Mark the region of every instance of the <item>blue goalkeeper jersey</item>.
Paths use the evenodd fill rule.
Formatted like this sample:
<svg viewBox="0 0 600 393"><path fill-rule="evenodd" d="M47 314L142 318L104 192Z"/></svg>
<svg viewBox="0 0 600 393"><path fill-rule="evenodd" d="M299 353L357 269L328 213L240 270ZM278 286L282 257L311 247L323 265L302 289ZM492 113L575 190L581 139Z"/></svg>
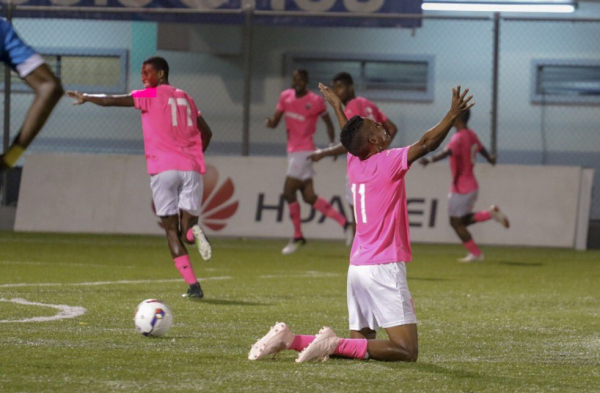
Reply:
<svg viewBox="0 0 600 393"><path fill-rule="evenodd" d="M17 72L17 67L36 54L36 52L30 47L18 36L11 23L9 23L5 18L0 18L0 60Z"/></svg>

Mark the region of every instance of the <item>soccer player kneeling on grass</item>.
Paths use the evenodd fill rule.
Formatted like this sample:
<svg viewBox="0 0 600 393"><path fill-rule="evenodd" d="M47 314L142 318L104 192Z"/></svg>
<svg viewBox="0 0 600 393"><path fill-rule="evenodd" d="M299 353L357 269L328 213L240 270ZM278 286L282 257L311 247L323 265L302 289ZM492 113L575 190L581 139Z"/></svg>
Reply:
<svg viewBox="0 0 600 393"><path fill-rule="evenodd" d="M160 218L165 229L170 251L178 270L189 286L188 292L182 296L193 298L203 298L202 290L191 265L189 255L184 244L196 244L203 260L211 259L212 248L202 229L198 224L203 192L203 181L202 176L205 172L204 152L208 146L212 135L211 129L203 118L194 101L186 92L169 85L168 79L169 69L167 61L160 57L151 57L142 64L141 77L145 89L125 95L114 96L85 94L68 90L67 95L76 100L74 104L79 105L89 102L102 106L134 107L141 111L146 160L156 213Z"/></svg>
<svg viewBox="0 0 600 393"><path fill-rule="evenodd" d="M342 130L341 140L348 153L347 170L355 204L356 235L351 251L347 285L347 298L351 339L339 338L330 327L323 327L316 336L294 335L285 323L278 323L250 349L249 360L257 360L285 349L300 351L297 362L304 362L316 359L325 360L331 355L357 359L372 359L388 361L416 361L418 356L417 322L412 299L407 283L405 263L412 261L404 177L413 162L439 147L451 128L455 119L471 107L474 103L468 104L473 96L466 97L468 89L461 94L460 86L452 90L452 102L450 110L439 124L424 134L417 143L403 148L388 149L391 139L381 124L356 115L347 121L341 100L327 86L319 85L321 91L335 111ZM376 340L376 331L380 326L386 330L389 340Z"/></svg>

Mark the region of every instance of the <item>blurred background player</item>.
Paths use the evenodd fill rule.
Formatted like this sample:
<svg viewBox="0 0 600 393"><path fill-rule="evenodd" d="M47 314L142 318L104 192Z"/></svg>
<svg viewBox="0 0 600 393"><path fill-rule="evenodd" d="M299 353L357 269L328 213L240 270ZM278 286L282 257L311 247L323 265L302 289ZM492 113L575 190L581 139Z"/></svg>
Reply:
<svg viewBox="0 0 600 393"><path fill-rule="evenodd" d="M75 99L75 106L90 102L100 106L134 107L141 111L145 152L156 213L160 218L165 229L170 251L178 270L189 286L188 292L184 296L195 298L203 298L203 292L191 265L189 255L184 243L192 244L196 241L201 257L205 260L211 259L212 250L211 246L198 222L203 194L203 181L202 176L205 172L204 152L210 143L212 132L192 98L184 91L171 86L168 81L169 69L167 61L160 57L151 57L143 63L141 73L142 82L145 88L127 95L93 95L70 91L66 92L68 96Z"/></svg>
<svg viewBox="0 0 600 393"><path fill-rule="evenodd" d="M496 157L488 153L479 140L475 132L468 128L468 122L471 111L467 111L456 119L453 125L456 129L456 133L451 138L445 149L429 158L421 158L420 163L425 166L433 162L439 161L449 156L453 180L449 196L448 207L451 225L467 250L469 254L464 258L458 260L462 262L484 261L484 257L467 228L470 225L489 220L493 218L505 227L509 229L509 222L506 216L502 214L497 206L493 205L486 211L473 212L478 193L478 184L473 171L476 161L477 153L481 154L490 164L495 165Z"/></svg>
<svg viewBox="0 0 600 393"><path fill-rule="evenodd" d="M63 94L63 90L60 82L47 65L42 57L31 48L18 36L11 23L4 19L0 18L0 57L1 61L18 73L25 82L34 92L35 96L28 110L19 132L4 154L0 155L0 171L14 167L21 156L40 131Z"/></svg>
<svg viewBox="0 0 600 393"><path fill-rule="evenodd" d="M392 140L395 136L397 132L397 127L378 107L375 103L363 97L356 95L352 76L346 72L340 72L333 77L333 91L338 96L345 108L344 113L348 119L354 116L358 116L369 119L377 123L380 123ZM347 152L341 143L330 148L317 151L316 154L311 155L311 159L316 162L327 156L336 156L340 154L344 154ZM347 181L346 186L346 201L350 205L352 212L354 209L354 204L349 184Z"/></svg>
<svg viewBox="0 0 600 393"><path fill-rule="evenodd" d="M266 120L266 126L270 128L276 128L284 114L286 124L288 143L288 166L283 194L288 206L294 229L294 236L283 249L281 254L288 255L294 252L306 242L301 229L301 218L300 205L297 199L297 192L300 191L304 201L326 216L333 219L345 230L350 226L344 215L337 211L324 199L316 195L312 178L315 173L312 163L308 158L316 150L313 136L316 130L316 124L319 117L325 122L330 143L334 141L334 128L326 109L323 98L307 89L309 78L307 70L299 69L292 74L292 87L282 92L274 115Z"/></svg>
<svg viewBox="0 0 600 393"><path fill-rule="evenodd" d="M356 233L350 257L347 286L347 298L351 339L340 338L328 327L322 328L316 336L294 335L284 323L278 323L250 349L249 360L257 360L286 349L301 351L296 362L304 362L316 359L325 360L331 355L360 359L370 359L389 361L416 361L418 356L417 322L412 299L407 283L405 264L412 260L406 195L404 178L412 163L441 145L457 117L474 104L468 104L472 97L465 98L468 88L461 95L460 86L453 90L451 108L440 123L428 131L415 144L401 148L389 149L391 138L381 124L356 115L347 122L341 100L326 86L320 85L321 90L335 111L342 130L341 140L348 153L347 171L356 207ZM390 340L375 340L378 327L385 329Z"/></svg>

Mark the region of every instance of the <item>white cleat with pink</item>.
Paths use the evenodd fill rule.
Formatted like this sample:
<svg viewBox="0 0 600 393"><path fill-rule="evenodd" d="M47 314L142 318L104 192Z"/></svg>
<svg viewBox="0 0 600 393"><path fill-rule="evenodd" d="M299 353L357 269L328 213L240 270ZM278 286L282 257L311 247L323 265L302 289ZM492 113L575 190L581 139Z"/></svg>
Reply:
<svg viewBox="0 0 600 393"><path fill-rule="evenodd" d="M296 360L299 363L314 360L327 361L330 355L334 353L341 340L330 327L323 327L316 336L315 340L301 352Z"/></svg>
<svg viewBox="0 0 600 393"><path fill-rule="evenodd" d="M252 347L248 355L249 360L258 360L270 355L276 356L281 351L289 348L294 340L295 336L286 324L277 322L264 337L258 340Z"/></svg>
<svg viewBox="0 0 600 393"><path fill-rule="evenodd" d="M501 224L507 229L511 226L508 219L500 210L498 206L492 205L490 211L490 213L493 219Z"/></svg>

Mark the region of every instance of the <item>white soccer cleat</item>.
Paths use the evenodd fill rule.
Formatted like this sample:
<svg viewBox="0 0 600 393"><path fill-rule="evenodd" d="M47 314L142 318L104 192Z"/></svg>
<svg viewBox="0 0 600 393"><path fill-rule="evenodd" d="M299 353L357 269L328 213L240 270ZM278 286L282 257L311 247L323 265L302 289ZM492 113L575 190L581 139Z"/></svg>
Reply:
<svg viewBox="0 0 600 393"><path fill-rule="evenodd" d="M282 254L285 255L289 255L297 251L299 247L300 247L306 244L306 240L302 237L303 238L294 239L290 240L286 246L282 249Z"/></svg>
<svg viewBox="0 0 600 393"><path fill-rule="evenodd" d="M470 253L464 258L458 259L459 262L466 263L479 262L484 261L484 257L483 254L477 255L475 255L471 253Z"/></svg>
<svg viewBox="0 0 600 393"><path fill-rule="evenodd" d="M501 224L507 229L511 226L510 225L509 221L506 216L502 213L501 213L499 208L498 206L492 205L490 209L490 213L493 219Z"/></svg>
<svg viewBox="0 0 600 393"><path fill-rule="evenodd" d="M330 355L334 353L341 340L330 327L323 327L316 336L313 342L310 344L301 352L296 360L297 363L305 362L317 359L321 361L327 361Z"/></svg>
<svg viewBox="0 0 600 393"><path fill-rule="evenodd" d="M196 224L192 228L193 235L200 254L203 260L207 261L211 259L212 253L212 247L203 230L200 226Z"/></svg>
<svg viewBox="0 0 600 393"><path fill-rule="evenodd" d="M248 360L258 360L270 355L276 356L281 351L289 348L296 337L290 330L286 324L277 322L264 337L258 340L252 347L249 353Z"/></svg>

